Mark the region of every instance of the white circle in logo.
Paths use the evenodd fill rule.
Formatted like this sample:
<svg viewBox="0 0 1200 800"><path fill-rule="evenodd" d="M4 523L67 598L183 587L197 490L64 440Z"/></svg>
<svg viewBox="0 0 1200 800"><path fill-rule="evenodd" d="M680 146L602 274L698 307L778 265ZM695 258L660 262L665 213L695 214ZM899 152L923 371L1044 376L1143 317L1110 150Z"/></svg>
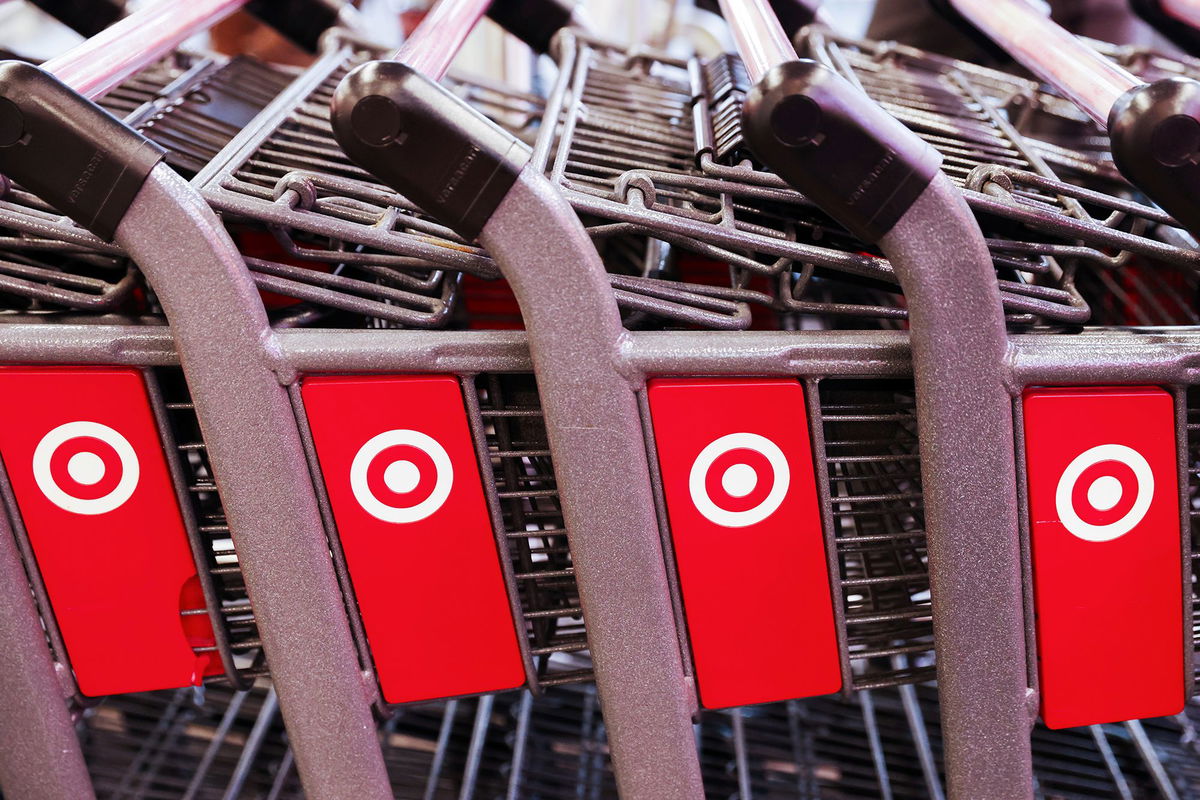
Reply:
<svg viewBox="0 0 1200 800"><path fill-rule="evenodd" d="M1086 541L1097 542L1111 541L1127 533L1140 523L1148 511L1153 499L1154 485L1153 471L1145 458L1135 450L1124 445L1106 444L1091 448L1077 456L1063 472L1056 489L1056 509L1060 520L1070 533ZM1076 484L1085 470L1103 461L1114 461L1124 465L1133 471L1137 484L1137 496L1130 510L1120 519L1104 525L1096 525L1083 521L1074 506L1073 497ZM1123 490L1120 482L1115 476L1100 476L1087 489L1087 500L1097 511L1105 511L1114 507L1120 502Z"/></svg>
<svg viewBox="0 0 1200 800"><path fill-rule="evenodd" d="M103 479L106 469L102 458L94 453L84 451L71 456L66 467L69 476L78 483L89 486L96 484Z"/></svg>
<svg viewBox="0 0 1200 800"><path fill-rule="evenodd" d="M697 509L708 520L724 527L745 527L763 521L776 511L785 498L790 482L790 469L785 455L775 443L763 436L751 433L735 433L720 437L704 447L693 464L688 478L691 498ZM719 506L710 497L707 487L708 473L715 460L726 453L738 449L750 450L764 457L773 470L773 483L766 497L755 507L740 511L730 511ZM733 464L721 476L721 488L734 498L745 497L756 489L761 478L750 464Z"/></svg>
<svg viewBox="0 0 1200 800"><path fill-rule="evenodd" d="M140 466L137 454L126 438L111 427L91 421L75 421L58 426L46 434L35 448L32 465L34 479L39 488L52 503L69 512L84 515L97 515L111 512L125 503L135 491L140 475ZM118 456L121 466L121 474L117 485L107 494L101 497L87 499L76 497L63 490L52 473L51 461L61 446L76 438L94 438L110 446ZM107 468L102 457L94 452L82 450L69 458L66 467L67 477L81 485L90 486L100 482L105 476Z"/></svg>
<svg viewBox="0 0 1200 800"><path fill-rule="evenodd" d="M411 523L427 518L438 510L448 498L453 482L453 466L447 452L435 439L421 432L410 430L391 430L377 435L363 445L353 459L350 470L351 489L357 501L371 516L388 523ZM399 507L386 504L379 500L369 487L368 472L375 458L385 450L400 445L411 446L423 452L432 460L436 473L436 481L432 492L422 501L410 507ZM419 467L410 461L401 459L388 465L383 472L384 486L400 495L412 491L419 485L421 477Z"/></svg>

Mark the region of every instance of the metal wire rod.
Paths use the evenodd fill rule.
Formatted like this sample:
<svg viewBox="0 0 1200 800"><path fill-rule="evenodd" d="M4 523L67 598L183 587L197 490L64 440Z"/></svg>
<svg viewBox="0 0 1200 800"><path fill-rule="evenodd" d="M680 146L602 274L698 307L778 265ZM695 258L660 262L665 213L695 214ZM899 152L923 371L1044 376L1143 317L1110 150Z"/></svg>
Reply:
<svg viewBox="0 0 1200 800"><path fill-rule="evenodd" d="M1099 124L1103 128L1107 126L1109 112L1118 99L1127 91L1145 82L1110 61L1086 44L1053 22L1025 0L948 0L954 8L1038 77L1058 88Z"/></svg>
<svg viewBox="0 0 1200 800"><path fill-rule="evenodd" d="M45 62L41 67L84 96L92 100L102 95L142 68L154 62L174 49L187 38L206 29L243 6L248 0L160 0L133 13L63 54Z"/></svg>
<svg viewBox="0 0 1200 800"><path fill-rule="evenodd" d="M434 81L439 81L444 77L452 61L475 26L490 6L489 0L439 0L392 58L405 64Z"/></svg>
<svg viewBox="0 0 1200 800"><path fill-rule="evenodd" d="M774 66L797 58L796 51L766 0L720 0L721 11L729 26L751 81L756 83Z"/></svg>

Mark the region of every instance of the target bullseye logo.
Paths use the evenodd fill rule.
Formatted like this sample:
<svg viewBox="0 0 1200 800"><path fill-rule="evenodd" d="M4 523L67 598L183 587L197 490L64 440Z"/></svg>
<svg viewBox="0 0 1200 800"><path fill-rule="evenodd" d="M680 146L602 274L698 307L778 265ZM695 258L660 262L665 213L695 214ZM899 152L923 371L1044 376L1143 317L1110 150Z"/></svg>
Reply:
<svg viewBox="0 0 1200 800"><path fill-rule="evenodd" d="M137 454L127 439L111 427L91 421L74 421L58 426L45 435L36 447L32 461L33 475L38 487L49 500L64 511L83 515L98 515L114 511L128 501L137 487L141 469Z"/></svg>
<svg viewBox="0 0 1200 800"><path fill-rule="evenodd" d="M1104 444L1089 449L1074 458L1064 471L1058 482L1055 494L1056 510L1062 523L1070 533L1085 541L1104 542L1119 538L1137 526L1147 514L1154 496L1154 474L1146 458L1133 448L1117 444Z"/></svg>
<svg viewBox="0 0 1200 800"><path fill-rule="evenodd" d="M374 436L359 449L352 462L350 470L350 485L355 498L365 511L377 519L391 523L410 523L422 520L434 514L446 502L453 484L453 468L451 460L445 449L435 439L421 432L406 429L387 431Z"/></svg>
<svg viewBox="0 0 1200 800"><path fill-rule="evenodd" d="M724 527L744 527L764 521L779 508L787 494L790 481L790 471L784 452L771 440L758 434L742 432L721 436L704 447L693 463L689 476L689 487L691 498L697 509L707 520Z"/></svg>

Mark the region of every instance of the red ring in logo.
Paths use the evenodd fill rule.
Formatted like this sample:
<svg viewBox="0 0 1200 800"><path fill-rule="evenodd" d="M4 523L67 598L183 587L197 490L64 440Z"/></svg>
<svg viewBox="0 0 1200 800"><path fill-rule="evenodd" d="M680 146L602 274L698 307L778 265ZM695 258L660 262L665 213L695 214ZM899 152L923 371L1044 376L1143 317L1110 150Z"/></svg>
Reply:
<svg viewBox="0 0 1200 800"><path fill-rule="evenodd" d="M1103 460L1084 469L1072 488L1071 499L1072 505L1080 519L1088 524L1099 526L1109 525L1122 519L1131 511L1138 495L1138 483L1135 473L1129 465L1117 460ZM1115 478L1120 484L1120 496L1115 505L1107 509L1099 509L1093 506L1088 495L1090 489L1097 480L1106 477Z"/></svg>
<svg viewBox="0 0 1200 800"><path fill-rule="evenodd" d="M721 454L714 459L705 476L705 487L712 502L720 508L732 512L743 512L754 508L764 502L770 493L776 478L773 468L764 454L750 448L735 448ZM736 466L746 466L753 470L755 477L753 488L746 495L740 496L731 495L726 489L723 480L728 470Z"/></svg>
<svg viewBox="0 0 1200 800"><path fill-rule="evenodd" d="M389 446L374 457L367 470L367 484L372 494L384 504L399 508L407 508L415 506L430 497L437 485L437 468L431 456L420 448L405 444ZM419 477L418 483L408 492L397 492L387 485L384 474L388 468L398 462L409 462L416 467Z"/></svg>
<svg viewBox="0 0 1200 800"><path fill-rule="evenodd" d="M82 500L91 500L105 497L116 489L123 475L123 466L120 456L110 444L100 439L89 436L77 436L66 441L55 450L50 459L50 472L55 482L66 493ZM89 484L79 482L71 475L68 467L72 458L82 453L90 454L100 458L104 467L103 474L97 482Z"/></svg>

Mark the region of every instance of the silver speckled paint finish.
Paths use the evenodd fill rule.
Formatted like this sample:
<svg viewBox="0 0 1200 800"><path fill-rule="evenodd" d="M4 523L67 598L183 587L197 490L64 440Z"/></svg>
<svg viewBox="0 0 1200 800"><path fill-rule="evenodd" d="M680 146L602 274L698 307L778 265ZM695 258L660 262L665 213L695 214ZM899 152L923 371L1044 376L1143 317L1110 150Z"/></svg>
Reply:
<svg viewBox="0 0 1200 800"><path fill-rule="evenodd" d="M695 701L684 674L635 391L618 366L624 329L599 256L571 207L543 176L527 166L481 232L480 241L500 264L521 305L540 393L610 746L622 797L628 800L666 800L704 797L691 719Z"/></svg>
<svg viewBox="0 0 1200 800"><path fill-rule="evenodd" d="M92 800L94 793L67 705L64 686L60 683L7 516L0 511L0 683L0 780L0 786L8 800Z"/></svg>
<svg viewBox="0 0 1200 800"><path fill-rule="evenodd" d="M391 795L365 687L296 423L286 391L271 368L279 348L241 256L204 200L166 165L160 164L150 175L118 229L117 240L140 265L168 317L213 467L305 790L313 798L387 798Z"/></svg>
<svg viewBox="0 0 1200 800"><path fill-rule="evenodd" d="M977 800L1019 800L1033 795L1023 601L1011 398L1003 376L1009 346L999 294L987 246L959 190L940 173L880 243L900 277L909 306L912 358L918 405L918 421L939 692L949 796Z"/></svg>

